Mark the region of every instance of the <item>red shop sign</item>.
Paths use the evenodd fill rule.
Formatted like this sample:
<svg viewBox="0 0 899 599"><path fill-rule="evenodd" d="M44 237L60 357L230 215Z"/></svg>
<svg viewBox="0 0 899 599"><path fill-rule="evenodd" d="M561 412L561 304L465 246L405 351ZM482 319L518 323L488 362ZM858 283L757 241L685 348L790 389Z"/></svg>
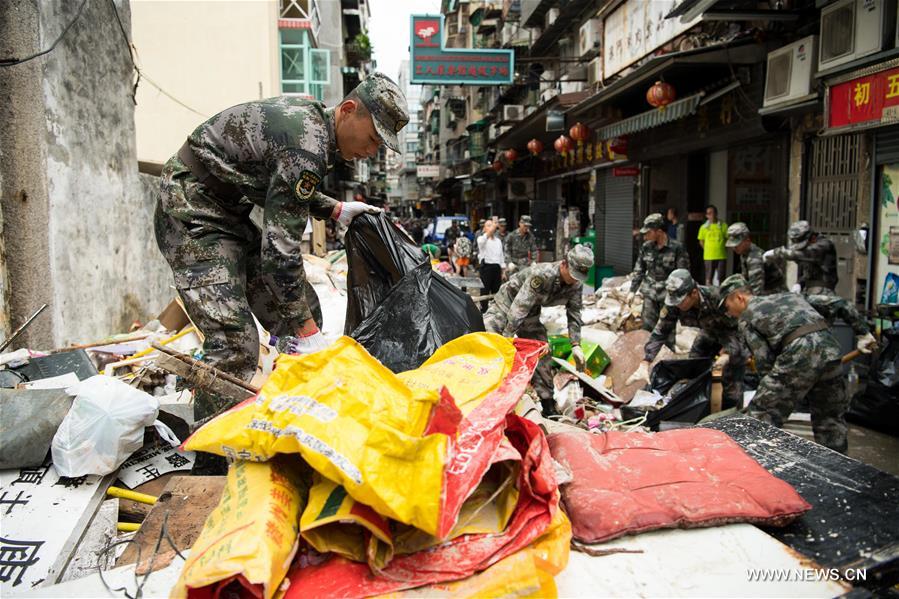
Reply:
<svg viewBox="0 0 899 599"><path fill-rule="evenodd" d="M866 76L855 78L845 82L830 86L827 91L829 108L827 118L827 128L840 128L863 124L875 125L899 122L899 68L894 68Z"/></svg>
<svg viewBox="0 0 899 599"><path fill-rule="evenodd" d="M613 167L612 175L616 177L635 176L639 175L640 171L639 167L633 166L627 167Z"/></svg>

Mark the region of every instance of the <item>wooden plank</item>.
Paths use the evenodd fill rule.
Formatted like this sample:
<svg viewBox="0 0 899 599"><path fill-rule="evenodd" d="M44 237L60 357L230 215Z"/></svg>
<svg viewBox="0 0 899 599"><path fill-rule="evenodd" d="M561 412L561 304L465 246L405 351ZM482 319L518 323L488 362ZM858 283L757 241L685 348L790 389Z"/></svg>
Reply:
<svg viewBox="0 0 899 599"><path fill-rule="evenodd" d="M116 562L116 567L138 562L138 552L142 561L146 561L153 553L160 537L162 524L168 514L167 529L172 541L179 550L189 549L197 539L208 515L218 504L226 482L226 476L177 476L172 478L145 519L134 539ZM172 550L165 539L159 552Z"/></svg>
<svg viewBox="0 0 899 599"><path fill-rule="evenodd" d="M768 530L772 536L827 568L849 569L864 568L868 580L856 582L860 585L873 588L884 588L899 581L899 478L800 437L747 417L722 418L701 426L724 431L741 445L746 452L774 475L792 485L814 508L786 528Z"/></svg>

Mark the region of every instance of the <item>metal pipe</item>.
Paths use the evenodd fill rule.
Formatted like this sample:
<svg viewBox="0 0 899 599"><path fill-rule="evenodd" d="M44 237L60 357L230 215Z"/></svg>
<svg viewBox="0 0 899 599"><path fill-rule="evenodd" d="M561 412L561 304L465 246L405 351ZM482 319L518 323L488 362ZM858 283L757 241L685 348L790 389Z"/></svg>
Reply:
<svg viewBox="0 0 899 599"><path fill-rule="evenodd" d="M0 352L6 349L15 339L22 332L49 306L45 303L10 336L0 347Z"/></svg>

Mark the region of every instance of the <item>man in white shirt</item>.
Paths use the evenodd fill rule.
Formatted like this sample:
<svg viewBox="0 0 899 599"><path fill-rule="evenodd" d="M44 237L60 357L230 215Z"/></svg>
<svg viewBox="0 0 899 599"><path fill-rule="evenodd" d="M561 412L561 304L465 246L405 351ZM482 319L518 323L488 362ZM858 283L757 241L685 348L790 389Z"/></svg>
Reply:
<svg viewBox="0 0 899 599"><path fill-rule="evenodd" d="M477 243L480 263L479 274L484 287L482 295L491 295L496 293L501 285L504 260L504 253L503 244L497 233L497 223L491 219L484 221L483 232L477 239ZM481 305L482 311L486 309L487 302L482 300Z"/></svg>

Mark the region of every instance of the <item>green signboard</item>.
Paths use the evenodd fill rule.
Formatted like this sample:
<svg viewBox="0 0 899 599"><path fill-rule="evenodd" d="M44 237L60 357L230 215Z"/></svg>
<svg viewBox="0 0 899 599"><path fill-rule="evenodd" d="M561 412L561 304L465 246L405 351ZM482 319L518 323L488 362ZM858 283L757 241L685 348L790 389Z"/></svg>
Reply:
<svg viewBox="0 0 899 599"><path fill-rule="evenodd" d="M514 55L512 50L445 48L444 15L412 15L411 20L411 83L416 84L447 85L507 85L512 82Z"/></svg>

